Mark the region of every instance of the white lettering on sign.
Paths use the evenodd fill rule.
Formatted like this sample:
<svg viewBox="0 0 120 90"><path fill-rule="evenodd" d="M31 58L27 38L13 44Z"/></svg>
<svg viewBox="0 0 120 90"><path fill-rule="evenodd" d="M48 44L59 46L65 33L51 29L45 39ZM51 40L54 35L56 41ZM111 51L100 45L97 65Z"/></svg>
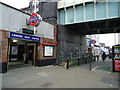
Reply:
<svg viewBox="0 0 120 90"><path fill-rule="evenodd" d="M32 39L37 40L39 40L39 38L32 37Z"/></svg>
<svg viewBox="0 0 120 90"><path fill-rule="evenodd" d="M22 35L12 34L12 36L18 37L22 38L23 36Z"/></svg>
<svg viewBox="0 0 120 90"><path fill-rule="evenodd" d="M29 36L25 36L25 38L30 39L30 37Z"/></svg>

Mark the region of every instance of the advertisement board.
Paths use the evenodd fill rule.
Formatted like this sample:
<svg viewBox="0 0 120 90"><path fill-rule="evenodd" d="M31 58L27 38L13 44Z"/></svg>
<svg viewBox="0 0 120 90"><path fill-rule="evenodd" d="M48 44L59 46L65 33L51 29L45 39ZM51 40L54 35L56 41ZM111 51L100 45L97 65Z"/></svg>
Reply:
<svg viewBox="0 0 120 90"><path fill-rule="evenodd" d="M53 56L53 46L44 46L44 56Z"/></svg>
<svg viewBox="0 0 120 90"><path fill-rule="evenodd" d="M112 47L113 57L113 71L115 71L120 72L120 45L116 45Z"/></svg>

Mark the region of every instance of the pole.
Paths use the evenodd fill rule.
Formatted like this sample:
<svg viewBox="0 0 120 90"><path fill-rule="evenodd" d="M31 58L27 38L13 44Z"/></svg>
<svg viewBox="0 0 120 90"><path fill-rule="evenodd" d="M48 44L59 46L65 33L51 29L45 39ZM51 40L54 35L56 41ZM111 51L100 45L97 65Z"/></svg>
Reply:
<svg viewBox="0 0 120 90"><path fill-rule="evenodd" d="M89 53L90 59L90 71L91 69L91 61L92 57L91 59L92 55L91 44L92 43L89 44L90 50L90 55Z"/></svg>
<svg viewBox="0 0 120 90"><path fill-rule="evenodd" d="M116 33L114 33L114 42L116 46Z"/></svg>
<svg viewBox="0 0 120 90"><path fill-rule="evenodd" d="M36 0L34 0L34 13L36 13ZM34 35L36 32L36 27L34 25Z"/></svg>

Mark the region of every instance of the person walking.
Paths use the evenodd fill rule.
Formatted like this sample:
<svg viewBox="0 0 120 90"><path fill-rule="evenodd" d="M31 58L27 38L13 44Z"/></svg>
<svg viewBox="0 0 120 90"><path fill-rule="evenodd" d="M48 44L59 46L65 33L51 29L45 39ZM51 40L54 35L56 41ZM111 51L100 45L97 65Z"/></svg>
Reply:
<svg viewBox="0 0 120 90"><path fill-rule="evenodd" d="M107 56L105 52L103 52L102 55L102 59L104 62Z"/></svg>

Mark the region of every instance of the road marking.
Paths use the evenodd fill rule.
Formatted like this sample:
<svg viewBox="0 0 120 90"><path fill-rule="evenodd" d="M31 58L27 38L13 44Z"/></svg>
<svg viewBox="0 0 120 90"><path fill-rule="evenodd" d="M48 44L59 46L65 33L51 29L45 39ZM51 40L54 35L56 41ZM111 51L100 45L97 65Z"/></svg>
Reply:
<svg viewBox="0 0 120 90"><path fill-rule="evenodd" d="M114 85L110 84L108 84L112 87Z"/></svg>
<svg viewBox="0 0 120 90"><path fill-rule="evenodd" d="M37 73L37 74L41 76L46 77L50 75L50 73L43 72Z"/></svg>
<svg viewBox="0 0 120 90"><path fill-rule="evenodd" d="M93 67L92 71L99 67L101 66L98 66L94 68Z"/></svg>

